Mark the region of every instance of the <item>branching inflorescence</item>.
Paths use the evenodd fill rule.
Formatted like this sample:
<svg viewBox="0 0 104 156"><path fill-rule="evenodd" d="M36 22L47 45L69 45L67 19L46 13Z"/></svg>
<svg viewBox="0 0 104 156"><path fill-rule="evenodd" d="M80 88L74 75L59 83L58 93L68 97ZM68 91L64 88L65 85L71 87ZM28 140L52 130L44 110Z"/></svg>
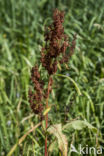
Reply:
<svg viewBox="0 0 104 156"><path fill-rule="evenodd" d="M52 76L53 75L56 73L58 64L63 64L68 62L69 60L69 59L73 53L75 48L76 35L75 34L74 39L71 44L70 42L69 44L68 37L64 32L63 21L64 23L64 12L62 12L57 9L56 8L53 14L53 22L48 28L45 33L45 46L42 48L41 53L41 61L40 61L42 65L46 70L48 73L48 75L49 77L47 90L44 89L44 83L41 79L40 74L38 69L38 65L32 68L31 75L31 79L34 87L34 91L33 93L30 89L29 92L29 101L31 105L31 107L34 113L40 115L42 118L43 106L43 100L47 99L46 100L46 110L48 107L48 101L49 95L52 89L52 85L53 81ZM47 156L47 137L46 135L45 146L45 156ZM48 122L48 112L45 117L46 124L46 128L47 130ZM70 49L68 53L66 51L69 46L69 50Z"/></svg>
<svg viewBox="0 0 104 156"><path fill-rule="evenodd" d="M49 75L51 75L55 73L56 73L57 69L57 64L59 63L63 64L61 63L67 63L69 59L69 58L73 53L75 46L75 41L76 35L72 43L72 44L71 48L70 45L68 41L68 38L66 34L64 34L64 28L62 24L64 21L64 12L60 12L57 8L54 12L53 17L53 23L50 27L49 25L49 31L48 29L46 33L45 34L45 38L46 44L44 48L42 48L41 55L41 60L43 67L47 70ZM66 50L69 46L71 50L70 53L66 54Z"/></svg>

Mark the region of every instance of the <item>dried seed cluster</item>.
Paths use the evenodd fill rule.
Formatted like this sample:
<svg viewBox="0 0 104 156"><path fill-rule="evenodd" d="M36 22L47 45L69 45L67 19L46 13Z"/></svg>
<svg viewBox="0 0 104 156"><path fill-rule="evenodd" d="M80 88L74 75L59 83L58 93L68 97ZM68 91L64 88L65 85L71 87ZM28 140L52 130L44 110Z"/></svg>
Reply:
<svg viewBox="0 0 104 156"><path fill-rule="evenodd" d="M29 100L32 109L35 114L42 114L43 108L42 102L43 98L47 99L52 89L52 84L53 82L52 77L51 75L55 74L57 70L57 64L59 63L64 64L62 63L67 63L71 55L73 54L75 47L76 36L75 35L74 39L71 44L69 44L67 35L64 34L64 28L62 24L63 24L64 20L64 12L61 12L57 9L56 9L53 14L53 21L52 25L50 25L48 30L46 30L45 37L45 43L46 43L44 48L42 48L41 55L41 62L43 67L48 71L49 77L48 87L47 90L44 90L44 85L43 81L40 80L40 74L38 68L38 66L33 67L31 72L31 76L32 82L34 86L34 91L33 93L30 89L29 94ZM67 55L66 50L69 47L70 49L70 51Z"/></svg>
<svg viewBox="0 0 104 156"><path fill-rule="evenodd" d="M54 73L57 71L57 67L58 61L62 64L63 63L67 63L69 59L69 58L72 54L75 46L75 38L74 40L71 47L70 46L68 42L68 38L67 35L64 34L64 28L62 24L63 24L64 20L64 12L60 12L57 8L54 12L53 17L53 23L50 27L49 25L49 29L45 35L45 38L46 44L44 48L42 48L41 55L41 62L43 66L48 71L49 75L55 74ZM66 51L67 47L70 47L71 51L69 54L66 54ZM62 55L60 60L60 58L57 57L61 55Z"/></svg>
<svg viewBox="0 0 104 156"><path fill-rule="evenodd" d="M44 96L43 92L43 88L44 84L42 80L40 80L40 74L38 70L38 66L36 66L32 68L31 73L31 79L34 86L35 93L30 90L29 91L29 101L31 105L31 107L34 113L37 114L41 113L43 110L42 100Z"/></svg>

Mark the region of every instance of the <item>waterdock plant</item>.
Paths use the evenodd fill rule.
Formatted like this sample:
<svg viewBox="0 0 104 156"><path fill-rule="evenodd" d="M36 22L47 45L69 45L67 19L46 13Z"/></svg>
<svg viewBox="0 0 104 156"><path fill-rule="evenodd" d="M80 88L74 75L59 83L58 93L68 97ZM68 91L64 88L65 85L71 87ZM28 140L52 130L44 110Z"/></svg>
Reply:
<svg viewBox="0 0 104 156"><path fill-rule="evenodd" d="M42 49L41 52L41 56L40 63L45 70L47 71L48 75L48 84L47 89L44 89L45 82L42 81L39 71L38 66L40 66L36 64L32 69L31 72L31 80L33 84L34 90L33 92L30 88L29 93L29 101L31 105L31 108L35 114L38 114L39 118L41 121L45 119L45 123L46 131L48 127L48 111L45 115L45 118L44 118L43 114L43 110L47 110L48 108L48 102L49 96L52 90L53 81L53 77L57 71L57 68L58 64L66 64L69 60L74 51L75 47L76 35L75 35L73 40L72 43L69 43L69 41L68 37L64 32L63 21L64 23L64 12L62 12L57 9L55 9L53 15L53 22L45 31L45 45ZM47 144L48 138L47 139L47 134L46 132L45 141L45 156L48 156ZM44 109L43 105L43 101L46 101L46 105ZM68 51L66 51L67 49L68 47Z"/></svg>

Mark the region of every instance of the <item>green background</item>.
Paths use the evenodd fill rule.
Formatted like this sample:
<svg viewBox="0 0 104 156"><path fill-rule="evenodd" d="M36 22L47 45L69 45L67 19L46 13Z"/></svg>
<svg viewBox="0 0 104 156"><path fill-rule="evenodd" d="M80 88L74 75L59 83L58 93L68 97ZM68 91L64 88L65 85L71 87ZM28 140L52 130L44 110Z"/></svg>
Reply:
<svg viewBox="0 0 104 156"><path fill-rule="evenodd" d="M97 0L48 0L0 0L0 155L5 156L11 149L14 144L18 143L18 139L26 133L31 127L39 122L37 116L33 114L30 108L30 104L28 102L28 91L30 83L30 71L32 66L37 62L39 62L41 49L44 44L44 27L48 25L52 22L52 15L55 8L65 11L65 19L64 24L65 32L68 36L70 41L72 41L74 34L77 34L76 47L74 54L68 64L69 69L64 68L60 71L58 68L58 73L71 77L76 83L78 88L76 89L74 84L67 78L56 76L54 78L54 84L52 93L49 101L49 105L53 105L49 114L49 124L61 123L64 124L68 121L78 118L82 120L86 120L100 131L100 135L95 135L87 128L80 130L82 131L74 130L68 133L69 148L71 141L77 147L80 143L84 146L87 145L91 146L102 145L103 147L104 141L103 135L104 127L104 0ZM23 143L15 149L14 155L30 155L28 156L37 155L43 155L44 151L44 134L40 128L38 128L35 133L30 133ZM60 154L57 146L55 153L51 154L56 156ZM79 89L81 93L79 96L77 89ZM44 78L47 74L41 73ZM51 142L53 138L49 141Z"/></svg>

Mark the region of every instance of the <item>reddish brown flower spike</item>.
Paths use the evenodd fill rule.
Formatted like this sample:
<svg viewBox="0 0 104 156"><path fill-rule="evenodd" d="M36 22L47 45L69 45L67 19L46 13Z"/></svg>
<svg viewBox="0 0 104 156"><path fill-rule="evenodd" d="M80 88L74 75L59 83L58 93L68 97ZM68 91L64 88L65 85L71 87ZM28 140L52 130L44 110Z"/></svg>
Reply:
<svg viewBox="0 0 104 156"><path fill-rule="evenodd" d="M41 114L41 118L42 116L43 107L42 102L44 97L46 99L48 98L50 93L51 93L53 80L52 79L51 75L55 74L57 70L57 64L59 63L64 64L62 63L67 63L72 54L73 54L75 47L76 36L74 36L74 40L69 44L68 40L68 36L64 34L64 29L63 25L64 19L64 12L62 12L57 9L56 9L53 14L53 21L52 25L50 25L46 31L45 35L45 39L46 43L44 48L42 48L41 53L41 62L43 67L48 71L49 77L48 87L45 91L44 89L43 91L44 83L41 79L40 81L40 75L37 64L36 66L32 68L31 75L31 79L34 87L34 91L29 90L29 100L32 109L35 114ZM68 47L70 47L70 51L67 55L66 51Z"/></svg>
<svg viewBox="0 0 104 156"><path fill-rule="evenodd" d="M31 78L34 88L35 92L31 92L33 91L29 90L29 102L31 105L31 107L34 113L37 114L42 113L43 109L42 101L43 97L43 84L44 84L42 80L40 80L40 74L38 70L38 66L36 66L32 68L31 73Z"/></svg>
<svg viewBox="0 0 104 156"><path fill-rule="evenodd" d="M53 14L53 23L50 27L49 25L49 30L47 30L45 34L45 38L46 44L44 48L42 48L41 55L41 62L43 66L47 70L49 75L51 75L55 73L56 73L57 69L57 64L58 62L63 63L67 63L75 48L75 39L73 40L71 48L68 42L68 38L67 35L64 34L64 29L63 25L64 19L64 12L61 12L57 9L56 9ZM70 48L70 53L68 54L66 54L66 50L69 46ZM59 59L59 56L62 55L61 59Z"/></svg>

